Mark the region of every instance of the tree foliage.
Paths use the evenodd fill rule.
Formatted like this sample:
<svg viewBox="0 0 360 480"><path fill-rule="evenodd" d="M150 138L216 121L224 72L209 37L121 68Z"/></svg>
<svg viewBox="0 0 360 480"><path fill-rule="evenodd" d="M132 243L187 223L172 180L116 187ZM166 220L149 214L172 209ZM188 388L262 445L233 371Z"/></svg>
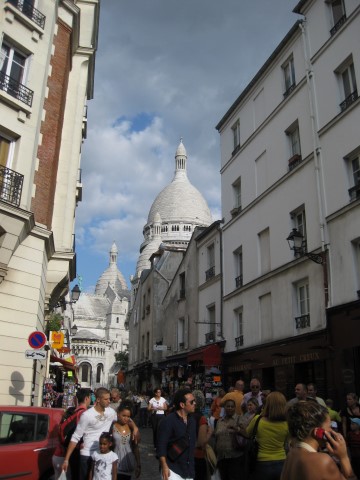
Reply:
<svg viewBox="0 0 360 480"><path fill-rule="evenodd" d="M126 369L128 365L129 358L129 354L128 351L123 351L115 354L115 358L116 362L118 362L122 363L123 370L124 369Z"/></svg>

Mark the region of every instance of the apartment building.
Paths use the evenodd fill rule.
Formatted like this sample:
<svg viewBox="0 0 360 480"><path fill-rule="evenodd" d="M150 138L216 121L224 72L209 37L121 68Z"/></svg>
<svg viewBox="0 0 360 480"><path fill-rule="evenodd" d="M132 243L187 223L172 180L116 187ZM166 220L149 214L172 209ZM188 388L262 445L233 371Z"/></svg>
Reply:
<svg viewBox="0 0 360 480"><path fill-rule="evenodd" d="M221 185L222 193L224 272L223 289L223 334L226 339L224 365L229 381L258 375L264 387L275 388L293 397L293 383L316 381L320 392L342 399L345 391L358 391L360 339L358 331L360 271L359 250L360 230L359 123L360 117L359 100L356 81L360 78L359 32L360 28L360 2L352 0L302 0L293 11L300 16L292 28L217 125L221 143Z"/></svg>
<svg viewBox="0 0 360 480"><path fill-rule="evenodd" d="M86 115L87 101L93 97L93 87L99 16L99 0L0 0L0 7L0 229L0 339L2 347L0 353L0 404L42 404L42 388L48 367L48 361L35 361L25 358L25 351L30 349L27 339L32 331L46 332L46 320L49 313L68 292L70 281L76 277L76 259L74 241L75 208L82 196L80 163L82 143L86 137Z"/></svg>

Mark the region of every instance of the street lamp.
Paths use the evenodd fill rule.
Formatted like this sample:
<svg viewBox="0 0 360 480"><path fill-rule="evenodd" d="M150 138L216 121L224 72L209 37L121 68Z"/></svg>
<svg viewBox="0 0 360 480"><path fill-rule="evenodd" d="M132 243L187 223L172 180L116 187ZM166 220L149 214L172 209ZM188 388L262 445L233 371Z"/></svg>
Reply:
<svg viewBox="0 0 360 480"><path fill-rule="evenodd" d="M317 254L307 252L306 242L304 237L302 233L295 228L293 228L287 238L288 243L290 249L294 251L294 257L300 257L305 256L314 262L318 264L325 264L325 258L323 253Z"/></svg>
<svg viewBox="0 0 360 480"><path fill-rule="evenodd" d="M70 330L71 331L71 335L74 336L75 336L78 330L78 326L77 328L76 324L73 324L73 325Z"/></svg>
<svg viewBox="0 0 360 480"><path fill-rule="evenodd" d="M69 305L76 303L79 299L81 292L81 291L78 285L76 284L73 288L70 293L70 301L66 301L64 297L54 306L59 307L57 308L61 307L65 308L67 304L71 304Z"/></svg>

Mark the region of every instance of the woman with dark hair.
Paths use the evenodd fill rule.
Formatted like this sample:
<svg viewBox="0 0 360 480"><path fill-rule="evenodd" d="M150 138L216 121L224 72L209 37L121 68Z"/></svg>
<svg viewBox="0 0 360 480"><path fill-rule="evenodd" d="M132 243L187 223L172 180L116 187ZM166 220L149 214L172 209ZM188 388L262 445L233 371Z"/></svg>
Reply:
<svg viewBox="0 0 360 480"><path fill-rule="evenodd" d="M287 415L290 436L293 437L292 445L284 465L281 477L281 480L334 480L355 479L347 452L346 444L342 435L331 429L331 421L327 409L316 402L303 401L299 401L289 408ZM325 447L330 454L317 451ZM340 462L338 466L330 455L336 458Z"/></svg>
<svg viewBox="0 0 360 480"><path fill-rule="evenodd" d="M255 470L251 476L251 480L279 480L284 462L286 457L286 449L288 437L288 428L286 420L286 397L280 392L272 392L267 396L265 405L260 416L256 414L245 431L250 437L257 421L257 430L256 437L259 448Z"/></svg>
<svg viewBox="0 0 360 480"><path fill-rule="evenodd" d="M204 480L208 477L207 466L205 456L205 448L207 444L212 433L212 429L208 425L206 417L202 413L205 403L205 398L203 393L199 390L194 390L192 393L195 399L196 405L194 414L192 414L196 421L196 434L197 438L195 452L194 451L195 467L195 475L194 480Z"/></svg>
<svg viewBox="0 0 360 480"><path fill-rule="evenodd" d="M159 388L154 388L154 396L150 399L147 407L149 412L151 412L151 423L153 431L153 443L155 449L157 445L157 432L160 421L164 418L167 408L167 404L166 400L162 395L162 390Z"/></svg>
<svg viewBox="0 0 360 480"><path fill-rule="evenodd" d="M235 401L230 399L225 401L224 407L225 415L217 421L215 432L215 452L217 456L217 464L221 479L222 480L237 480L242 478L245 471L244 468L244 455L243 451L236 447L236 433L240 427L239 426L240 416L235 413Z"/></svg>

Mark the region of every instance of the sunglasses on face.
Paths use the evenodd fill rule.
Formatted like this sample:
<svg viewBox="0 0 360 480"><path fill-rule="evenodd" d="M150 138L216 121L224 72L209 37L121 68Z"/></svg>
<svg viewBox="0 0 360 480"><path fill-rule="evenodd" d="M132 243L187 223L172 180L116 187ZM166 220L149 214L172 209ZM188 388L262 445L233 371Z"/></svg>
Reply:
<svg viewBox="0 0 360 480"><path fill-rule="evenodd" d="M260 387L261 386L253 385L249 387L252 389L259 389Z"/></svg>
<svg viewBox="0 0 360 480"><path fill-rule="evenodd" d="M188 401L190 405L192 405L196 403L196 401L194 400L190 400Z"/></svg>

